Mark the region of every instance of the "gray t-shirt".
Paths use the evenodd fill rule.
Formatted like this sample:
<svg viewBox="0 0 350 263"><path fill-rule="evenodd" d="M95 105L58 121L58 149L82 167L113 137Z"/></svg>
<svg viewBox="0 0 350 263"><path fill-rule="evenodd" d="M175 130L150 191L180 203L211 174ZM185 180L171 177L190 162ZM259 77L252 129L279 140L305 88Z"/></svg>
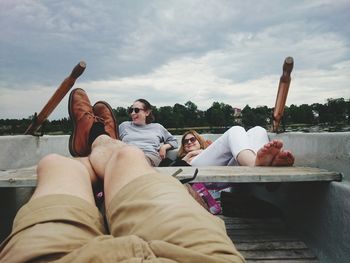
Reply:
<svg viewBox="0 0 350 263"><path fill-rule="evenodd" d="M157 123L152 123L144 125L136 125L131 121L125 121L119 125L119 136L122 141L128 144L137 146L140 149L148 156L150 155L154 157L159 161L157 166L161 160L159 154L159 150L162 143L166 144L170 144L173 148L177 148L178 144L176 138L167 131L161 124Z"/></svg>

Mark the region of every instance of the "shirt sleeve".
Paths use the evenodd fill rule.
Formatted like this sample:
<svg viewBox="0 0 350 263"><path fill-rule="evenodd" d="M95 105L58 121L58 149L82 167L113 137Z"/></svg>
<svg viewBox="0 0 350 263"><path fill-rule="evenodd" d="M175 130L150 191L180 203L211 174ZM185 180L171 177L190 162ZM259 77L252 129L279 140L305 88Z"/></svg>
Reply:
<svg viewBox="0 0 350 263"><path fill-rule="evenodd" d="M164 144L168 144L172 146L172 149L174 149L178 147L178 143L176 138L166 129L160 124L159 123L160 128L163 138L163 142Z"/></svg>
<svg viewBox="0 0 350 263"><path fill-rule="evenodd" d="M125 129L128 123L127 122L123 122L118 126L119 138L121 140L123 140L123 138L125 135Z"/></svg>

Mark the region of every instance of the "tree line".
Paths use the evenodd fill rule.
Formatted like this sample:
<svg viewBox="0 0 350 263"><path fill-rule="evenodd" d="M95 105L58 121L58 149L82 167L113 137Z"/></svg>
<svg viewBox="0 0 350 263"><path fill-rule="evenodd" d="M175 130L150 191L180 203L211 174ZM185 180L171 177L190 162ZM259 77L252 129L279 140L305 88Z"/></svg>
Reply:
<svg viewBox="0 0 350 263"><path fill-rule="evenodd" d="M198 109L197 105L191 101L187 101L184 105L177 103L173 106L153 107L153 112L158 123L169 129L175 134L181 134L185 128L194 127L201 130L204 126L207 132L221 132L234 125L241 125L247 129L257 125L264 127L269 129L271 125L273 109L266 106L261 106L254 108L247 105L241 110L224 103L214 102L211 107L203 111ZM350 124L350 99L339 98L335 99L329 98L325 104L315 103L310 105L304 104L298 106L293 104L285 107L284 116L282 121L284 125L299 124L335 124L337 123ZM0 135L23 134L31 122L32 116L25 119L0 119ZM69 118L63 118L59 120L46 121L43 126L43 132L46 134L69 134L72 130L72 124ZM121 107L116 107L113 111L118 123L125 121L130 119L127 108Z"/></svg>

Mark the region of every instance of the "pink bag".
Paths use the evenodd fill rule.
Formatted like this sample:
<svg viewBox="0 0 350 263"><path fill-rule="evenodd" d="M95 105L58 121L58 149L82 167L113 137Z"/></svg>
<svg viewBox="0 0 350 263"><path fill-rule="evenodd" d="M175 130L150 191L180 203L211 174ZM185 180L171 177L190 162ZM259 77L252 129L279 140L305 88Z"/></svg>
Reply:
<svg viewBox="0 0 350 263"><path fill-rule="evenodd" d="M202 198L207 204L209 208L209 210L212 214L216 215L221 213L221 207L219 203L214 199L208 190L203 183L194 183L192 186L192 187Z"/></svg>

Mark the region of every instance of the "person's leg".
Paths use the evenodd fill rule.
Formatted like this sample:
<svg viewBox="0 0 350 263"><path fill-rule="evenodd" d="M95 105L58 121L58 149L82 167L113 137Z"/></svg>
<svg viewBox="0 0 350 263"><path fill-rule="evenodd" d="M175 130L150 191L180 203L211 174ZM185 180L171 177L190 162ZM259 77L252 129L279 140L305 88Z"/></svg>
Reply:
<svg viewBox="0 0 350 263"><path fill-rule="evenodd" d="M226 234L223 222L209 213L194 200L180 182L169 176L159 174L148 163L142 151L134 146L121 146L121 144L110 147L103 145L109 141L101 142L105 138L101 137L92 148L90 159L95 171L104 172L103 176L105 185L106 211L111 233L114 237L123 238L129 237L130 244L139 247L145 240L149 247L157 257L169 258L178 261L194 261L198 260L205 261L211 260L215 262L241 262L242 258ZM99 162L105 163L106 169L100 170ZM106 158L111 153L110 157Z"/></svg>
<svg viewBox="0 0 350 263"><path fill-rule="evenodd" d="M293 165L294 161L294 156L290 151L286 150L282 150L282 142L277 140L273 140L272 143L276 146L270 149L270 153L267 154L262 151L258 151L263 148L265 145L269 143L269 140L267 132L265 129L259 126L257 126L247 131L248 137L249 135L250 144L255 153L259 152L258 156L257 161L258 162L268 163L270 161L270 166L289 166ZM260 160L261 156L264 161Z"/></svg>
<svg viewBox="0 0 350 263"><path fill-rule="evenodd" d="M231 133L231 149L233 149L235 158L241 166L267 166L271 165L273 159L280 151L283 145L282 142L276 140L269 142L268 136L266 130L259 126L255 126L257 127L252 128L246 132L243 128L241 129L237 129ZM242 137L244 142L244 147L238 143ZM248 146L245 145L247 142L248 139Z"/></svg>
<svg viewBox="0 0 350 263"><path fill-rule="evenodd" d="M126 146L128 145L122 142L123 141L113 139L110 137L106 135L101 135L96 138L91 147L92 151L90 155L89 156L89 160L92 167L98 177L103 180L104 179L105 171L106 166L110 159L116 151L121 148Z"/></svg>
<svg viewBox="0 0 350 263"><path fill-rule="evenodd" d="M150 166L146 159L144 154L141 150L134 146L127 146L122 149L114 152L106 166L104 182L105 182L105 186L104 186L106 198L106 206L107 208L112 199L123 187L139 177L143 176L147 174L151 174L155 172L154 168Z"/></svg>
<svg viewBox="0 0 350 263"><path fill-rule="evenodd" d="M91 179L93 176L83 163L87 160L82 159L79 161L54 154L50 154L42 159L38 164L37 169L37 181L38 183L34 193L31 199L39 198L46 195L59 194L66 194L75 196L81 198L90 203L94 204L94 199L92 191L92 186Z"/></svg>
<svg viewBox="0 0 350 263"><path fill-rule="evenodd" d="M192 160L191 165L194 166L214 165L223 166L227 165L232 158L237 159L237 155L244 150L249 150L250 146L249 143L249 139L246 132L244 128L240 126L233 126L204 150L196 157Z"/></svg>
<svg viewBox="0 0 350 263"><path fill-rule="evenodd" d="M19 210L14 221L12 233L0 247L0 261L9 262L30 262L40 258L43 262L58 259L72 252L73 250L81 248L91 240L103 234L105 230L102 217L94 203L90 175L88 169L79 161L54 154L52 154L43 158L39 163L37 169L37 187L30 201Z"/></svg>
<svg viewBox="0 0 350 263"><path fill-rule="evenodd" d="M216 165L226 165L232 162L232 158L234 158L240 166L270 166L273 159L282 147L282 143L276 140L266 144L259 151L255 152L261 143L266 142L267 133L263 128L259 129L260 128L253 129L250 133L250 135L256 134L257 138L252 144L252 140L248 135L244 128L240 126L233 126L215 141L205 150L192 160L191 165L193 166Z"/></svg>
<svg viewBox="0 0 350 263"><path fill-rule="evenodd" d="M261 149L264 145L268 143L269 141L268 135L266 129L263 128L259 126L255 126L247 131L247 134L249 139L249 143L252 150L256 153L257 153L259 149Z"/></svg>

